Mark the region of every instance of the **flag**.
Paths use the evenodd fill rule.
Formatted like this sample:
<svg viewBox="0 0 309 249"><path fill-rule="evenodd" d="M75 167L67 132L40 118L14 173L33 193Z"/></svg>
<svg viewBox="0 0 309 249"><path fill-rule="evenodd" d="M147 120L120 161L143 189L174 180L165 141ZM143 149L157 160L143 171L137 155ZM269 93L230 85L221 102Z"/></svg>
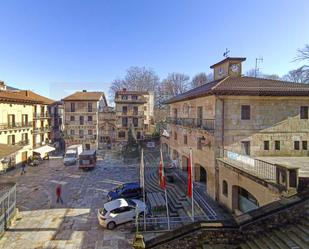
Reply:
<svg viewBox="0 0 309 249"><path fill-rule="evenodd" d="M162 150L160 150L161 156L159 170L160 185L162 189L166 189L166 181L164 171L164 164L163 159Z"/></svg>
<svg viewBox="0 0 309 249"><path fill-rule="evenodd" d="M192 160L191 149L190 152L188 162L188 180L187 197L188 195L191 199L192 195L192 187L193 189L192 182L193 184L192 179L192 165L191 158Z"/></svg>

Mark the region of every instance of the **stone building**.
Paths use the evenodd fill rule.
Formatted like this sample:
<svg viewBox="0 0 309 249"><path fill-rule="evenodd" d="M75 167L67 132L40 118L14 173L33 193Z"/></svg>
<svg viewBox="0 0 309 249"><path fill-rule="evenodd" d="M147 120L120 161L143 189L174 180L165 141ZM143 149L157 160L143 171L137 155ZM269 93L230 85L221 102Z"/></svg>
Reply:
<svg viewBox="0 0 309 249"><path fill-rule="evenodd" d="M87 92L85 89L81 92L77 92L63 99L64 107L64 115L65 137L65 142L67 147L74 144L83 144L84 149L98 149L99 141L98 137L99 131L99 113L103 108L107 106L107 102L105 96L103 92Z"/></svg>
<svg viewBox="0 0 309 249"><path fill-rule="evenodd" d="M152 92L142 91L130 91L123 89L116 92L115 96L116 112L116 125L117 129L116 140L119 141L126 141L128 138L128 131L131 126L137 139L142 139L145 135L150 133L154 131L153 113L154 107L154 95Z"/></svg>
<svg viewBox="0 0 309 249"><path fill-rule="evenodd" d="M99 113L99 149L104 148L104 146L110 144L114 142L116 138L116 113L113 107L105 106Z"/></svg>
<svg viewBox="0 0 309 249"><path fill-rule="evenodd" d="M256 78L242 76L242 63L246 58L227 58L210 67L214 70L214 81L210 82L171 99L166 102L169 106L170 117L168 119L169 125L161 139L164 149L169 155L185 171L187 170L189 151L192 147L195 180L205 185L208 194L234 212L241 213L267 204L286 195L294 193L309 170L308 151L309 129L308 115L309 97L309 85ZM293 164L288 158L296 157L304 163ZM287 159L277 163L279 157Z"/></svg>
<svg viewBox="0 0 309 249"><path fill-rule="evenodd" d="M33 142L32 136L33 130L33 121L34 105L42 103L38 100L33 99L17 92L13 92L5 91L4 86L0 92L0 171L6 170L11 167L14 167L26 161L31 154L32 156Z"/></svg>
<svg viewBox="0 0 309 249"><path fill-rule="evenodd" d="M64 107L62 102L60 101L55 101L50 107L51 122L52 134L51 140L55 147L58 151L62 151L64 149L65 145L64 138L63 139L64 125L63 119L64 117Z"/></svg>

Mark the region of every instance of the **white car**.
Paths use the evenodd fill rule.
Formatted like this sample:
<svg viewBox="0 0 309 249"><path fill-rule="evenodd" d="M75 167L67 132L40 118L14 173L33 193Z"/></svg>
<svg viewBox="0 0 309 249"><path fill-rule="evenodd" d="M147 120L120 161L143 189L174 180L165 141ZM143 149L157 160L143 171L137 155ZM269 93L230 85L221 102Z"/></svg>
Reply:
<svg viewBox="0 0 309 249"><path fill-rule="evenodd" d="M124 223L129 222L135 219L136 213L138 213L138 215L142 215L143 213L147 214L148 211L145 203L139 200L133 199L126 199L120 198L122 199L118 199L105 203L103 208L99 209L98 212L98 218L100 225L108 229L113 229L118 225Z"/></svg>

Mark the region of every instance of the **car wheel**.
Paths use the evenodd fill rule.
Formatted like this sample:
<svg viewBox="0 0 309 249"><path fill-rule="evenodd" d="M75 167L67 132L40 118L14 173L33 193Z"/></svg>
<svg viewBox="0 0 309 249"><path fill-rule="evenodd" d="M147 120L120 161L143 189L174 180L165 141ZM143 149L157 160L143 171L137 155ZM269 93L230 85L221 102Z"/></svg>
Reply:
<svg viewBox="0 0 309 249"><path fill-rule="evenodd" d="M112 230L116 227L116 223L112 221L107 224L107 229Z"/></svg>

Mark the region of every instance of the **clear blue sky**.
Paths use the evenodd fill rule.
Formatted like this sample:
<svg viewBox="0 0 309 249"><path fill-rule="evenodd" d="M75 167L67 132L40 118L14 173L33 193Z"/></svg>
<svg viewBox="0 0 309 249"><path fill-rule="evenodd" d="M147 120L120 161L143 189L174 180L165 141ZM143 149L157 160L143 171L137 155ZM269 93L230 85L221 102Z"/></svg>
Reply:
<svg viewBox="0 0 309 249"><path fill-rule="evenodd" d="M245 71L254 67L255 57L264 56L264 61L261 68L264 73L275 73L281 75L300 65L291 62L296 53L296 49L303 47L305 43L309 43L309 0L235 0L231 1L183 0L74 0L33 1L1 0L0 9L1 16L0 27L0 79L15 87L32 89L39 93L56 99L64 96L75 90L87 89L108 91L110 82L115 78L122 77L130 66L145 66L154 69L162 79L170 72L182 72L192 76L199 72L210 72L209 66L222 59L222 54L228 47L231 51L230 56L246 56L247 60L244 65Z"/></svg>

